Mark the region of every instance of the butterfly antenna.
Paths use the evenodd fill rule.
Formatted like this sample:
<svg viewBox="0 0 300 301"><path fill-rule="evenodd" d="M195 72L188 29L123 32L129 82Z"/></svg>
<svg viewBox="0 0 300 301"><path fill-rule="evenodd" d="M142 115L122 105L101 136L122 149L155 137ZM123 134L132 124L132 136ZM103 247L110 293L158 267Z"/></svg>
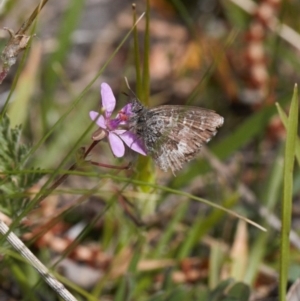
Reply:
<svg viewBox="0 0 300 301"><path fill-rule="evenodd" d="M127 77L124 77L125 82L127 87L131 93L136 99L138 97L136 95L130 87Z"/></svg>

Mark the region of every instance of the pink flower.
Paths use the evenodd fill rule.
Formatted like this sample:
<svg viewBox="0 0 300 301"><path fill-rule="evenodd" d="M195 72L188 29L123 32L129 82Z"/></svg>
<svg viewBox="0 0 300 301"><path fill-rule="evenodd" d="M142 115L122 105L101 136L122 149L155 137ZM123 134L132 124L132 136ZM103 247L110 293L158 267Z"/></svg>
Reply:
<svg viewBox="0 0 300 301"><path fill-rule="evenodd" d="M111 118L112 113L115 108L116 102L115 98L112 91L110 87L107 83L101 83L101 90L102 104L101 111L105 114L101 115L99 112L91 111L89 112L90 117L101 129L105 130L111 149L113 153L116 157L120 157L124 156L125 152L125 148L124 143L130 148L135 151L143 155L146 155L145 146L144 148L143 142L139 140L137 136L133 133L124 129L118 129L119 125L126 125L128 119L131 113L131 102L121 109L115 119Z"/></svg>

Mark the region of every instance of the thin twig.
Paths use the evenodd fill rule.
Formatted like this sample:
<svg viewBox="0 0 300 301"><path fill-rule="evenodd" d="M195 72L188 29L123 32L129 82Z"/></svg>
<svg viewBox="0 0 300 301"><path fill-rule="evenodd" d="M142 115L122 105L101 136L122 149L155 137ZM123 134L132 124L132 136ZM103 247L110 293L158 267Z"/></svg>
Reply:
<svg viewBox="0 0 300 301"><path fill-rule="evenodd" d="M24 22L20 28L15 34L18 35L24 35L28 29L31 25L32 23L36 18L41 10L48 1L49 0L42 0L38 6L35 9L28 19Z"/></svg>
<svg viewBox="0 0 300 301"><path fill-rule="evenodd" d="M0 72L0 85L6 77L10 69L16 62L19 54L25 49L26 49L32 36L30 35L26 35L27 30L36 18L43 7L49 0L42 0L38 6L35 9L31 15L22 25L16 33L11 29L4 27L4 29L10 34L10 38L7 44L3 50L1 54L2 69Z"/></svg>
<svg viewBox="0 0 300 301"><path fill-rule="evenodd" d="M15 250L21 254L39 273L48 285L56 292L66 301L77 301L77 299L66 289L64 285L57 280L50 272L35 256L25 245L14 233L10 231L9 227L0 219L0 233L6 236L6 240L13 246Z"/></svg>

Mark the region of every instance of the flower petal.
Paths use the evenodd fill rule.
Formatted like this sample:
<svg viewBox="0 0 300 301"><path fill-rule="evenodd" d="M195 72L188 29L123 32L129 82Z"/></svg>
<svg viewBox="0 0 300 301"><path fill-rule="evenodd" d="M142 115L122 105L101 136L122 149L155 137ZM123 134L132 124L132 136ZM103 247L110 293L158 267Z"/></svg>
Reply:
<svg viewBox="0 0 300 301"><path fill-rule="evenodd" d="M106 126L105 119L99 112L91 111L89 113L91 119L96 122L97 125L102 128L104 129L108 128Z"/></svg>
<svg viewBox="0 0 300 301"><path fill-rule="evenodd" d="M136 136L136 135L129 131L125 131L127 132L121 133L119 134L120 138L125 142L128 147L137 152L141 154L146 156L147 155L145 146L144 145L143 141Z"/></svg>
<svg viewBox="0 0 300 301"><path fill-rule="evenodd" d="M124 129L118 129L113 131L116 135L118 135L119 136L124 133L128 131Z"/></svg>
<svg viewBox="0 0 300 301"><path fill-rule="evenodd" d="M124 156L125 151L125 147L123 142L120 137L115 134L114 132L109 132L108 137L109 142L113 153L116 157L120 157Z"/></svg>
<svg viewBox="0 0 300 301"><path fill-rule="evenodd" d="M121 123L121 121L117 118L108 120L107 119L107 123L110 130L112 131L116 130Z"/></svg>
<svg viewBox="0 0 300 301"><path fill-rule="evenodd" d="M132 103L129 103L125 105L121 110L121 112L125 113L124 114L128 115L132 114Z"/></svg>
<svg viewBox="0 0 300 301"><path fill-rule="evenodd" d="M101 86L102 107L104 109L106 118L109 118L111 115L114 109L116 104L116 100L114 96L110 86L106 83L102 83Z"/></svg>

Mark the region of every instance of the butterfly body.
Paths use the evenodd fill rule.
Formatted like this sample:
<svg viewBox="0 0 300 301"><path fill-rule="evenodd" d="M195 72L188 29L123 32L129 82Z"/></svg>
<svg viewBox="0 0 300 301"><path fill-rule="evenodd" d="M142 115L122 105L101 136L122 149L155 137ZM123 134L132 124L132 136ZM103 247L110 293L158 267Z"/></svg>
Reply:
<svg viewBox="0 0 300 301"><path fill-rule="evenodd" d="M200 150L203 144L208 142L217 132L217 128L223 125L224 119L219 115L213 111L197 107L174 105L164 105L149 109L142 105L138 99L134 98L132 102L132 114L129 120L129 125L130 131L134 132L144 142L147 153L153 157L156 163L162 170L166 171L170 168L174 174L176 170L181 169L184 163L194 158Z"/></svg>

